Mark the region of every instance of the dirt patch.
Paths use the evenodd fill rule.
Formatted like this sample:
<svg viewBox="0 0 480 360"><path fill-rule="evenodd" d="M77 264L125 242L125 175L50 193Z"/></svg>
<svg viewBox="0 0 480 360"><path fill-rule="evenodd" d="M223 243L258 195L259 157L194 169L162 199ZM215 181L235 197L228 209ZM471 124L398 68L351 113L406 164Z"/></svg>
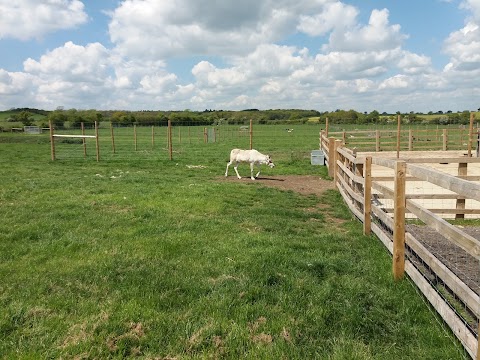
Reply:
<svg viewBox="0 0 480 360"><path fill-rule="evenodd" d="M248 177L243 177L239 180L236 176L222 177L225 181L233 182L237 182L249 184L255 184L260 183L264 185L286 191L293 191L306 196L311 195L321 196L327 190L335 189L333 181L323 179L317 176L309 175L286 175L284 176L261 177L254 181L253 181ZM341 226L346 220L336 218L329 213L330 205L319 202L314 208L305 209L310 212L315 212L318 210L324 210L324 214L326 219L329 223L338 225L339 231L343 231Z"/></svg>
<svg viewBox="0 0 480 360"><path fill-rule="evenodd" d="M317 176L307 175L289 175L287 176L283 176L259 177L257 180L253 181L248 177L243 177L240 179L234 176L230 176L226 178L222 178L226 181L246 183L259 183L286 191L290 190L305 195L321 195L327 190L335 188L332 180L324 180Z"/></svg>

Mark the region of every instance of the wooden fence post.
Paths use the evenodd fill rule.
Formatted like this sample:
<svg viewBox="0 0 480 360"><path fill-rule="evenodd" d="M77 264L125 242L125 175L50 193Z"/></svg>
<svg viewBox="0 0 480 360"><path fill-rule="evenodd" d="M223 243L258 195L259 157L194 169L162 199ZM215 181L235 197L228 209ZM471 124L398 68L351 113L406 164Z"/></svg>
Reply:
<svg viewBox="0 0 480 360"><path fill-rule="evenodd" d="M338 165L339 156L337 151L340 146L341 148L342 144L342 140L335 140L334 143L334 155L333 153L334 161L334 167L333 165L334 173L334 183L335 187L337 187L338 175L339 166Z"/></svg>
<svg viewBox="0 0 480 360"><path fill-rule="evenodd" d="M169 159L172 160L173 158L173 154L172 137L172 128L171 121L169 118L168 123L168 129L167 133L168 139L168 143Z"/></svg>
<svg viewBox="0 0 480 360"><path fill-rule="evenodd" d="M329 120L327 116L326 120L326 124L325 131L326 137L328 137L329 131Z"/></svg>
<svg viewBox="0 0 480 360"><path fill-rule="evenodd" d="M352 165L352 167L355 173L355 175L362 177L364 176L364 164L360 163L356 163L357 158L358 160L357 154L357 150L355 147L352 151L352 153L355 159L355 161ZM355 191L358 193L362 193L363 189L363 185L360 183L355 183Z"/></svg>
<svg viewBox="0 0 480 360"><path fill-rule="evenodd" d="M363 229L365 235L370 235L371 231L371 192L372 182L371 177L372 157L368 155L365 159L364 170L364 214Z"/></svg>
<svg viewBox="0 0 480 360"><path fill-rule="evenodd" d="M114 123L110 122L111 137L112 143L112 148L114 155L116 150L115 148L115 144L114 133L113 124Z"/></svg>
<svg viewBox="0 0 480 360"><path fill-rule="evenodd" d="M442 146L443 151L447 151L448 149L448 134L447 129L443 129L443 148Z"/></svg>
<svg viewBox="0 0 480 360"><path fill-rule="evenodd" d="M473 130L474 114L472 111L470 115L469 132L468 151L468 157L472 157L472 152L473 134Z"/></svg>
<svg viewBox="0 0 480 360"><path fill-rule="evenodd" d="M98 163L100 159L100 155L99 138L99 126L97 121L95 121L95 132L96 150L96 157Z"/></svg>
<svg viewBox="0 0 480 360"><path fill-rule="evenodd" d="M328 144L328 155L329 153L328 160L328 173L329 177L333 178L334 176L335 152L335 138L331 137L327 139L329 140Z"/></svg>
<svg viewBox="0 0 480 360"><path fill-rule="evenodd" d="M52 121L50 119L49 123L50 131L51 150L51 159L53 162L56 158L55 155L55 151L54 134L54 130Z"/></svg>
<svg viewBox="0 0 480 360"><path fill-rule="evenodd" d="M377 128L377 130L375 130L376 146L376 150L374 151L379 152L380 152L380 132Z"/></svg>
<svg viewBox="0 0 480 360"><path fill-rule="evenodd" d="M136 152L137 150L137 132L136 125L134 125L134 148Z"/></svg>
<svg viewBox="0 0 480 360"><path fill-rule="evenodd" d="M84 153L84 158L86 158L87 154L86 139L84 138L82 138L82 141ZM85 135L85 131L84 122L81 122L81 129L82 135Z"/></svg>
<svg viewBox="0 0 480 360"><path fill-rule="evenodd" d="M154 149L155 145L155 133L154 126L153 124L151 129L152 143L152 150Z"/></svg>
<svg viewBox="0 0 480 360"><path fill-rule="evenodd" d="M395 166L394 193L394 218L393 241L393 257L392 261L393 275L395 280L399 280L403 278L405 269L405 209L406 205L405 190L406 162L402 161L396 161Z"/></svg>
<svg viewBox="0 0 480 360"><path fill-rule="evenodd" d="M250 120L250 127L249 131L250 139L250 149L253 149L253 122L251 118Z"/></svg>
<svg viewBox="0 0 480 360"><path fill-rule="evenodd" d="M458 176L460 177L467 176L468 170L467 166L469 165L466 163L459 163L458 166ZM465 209L466 199L464 198L462 199L457 199L456 202L456 209ZM461 213L456 213L455 215L455 219L461 219L465 218L465 214Z"/></svg>
<svg viewBox="0 0 480 360"><path fill-rule="evenodd" d="M413 150L413 133L412 129L409 129L409 136L408 134L409 139L408 146L408 150L411 151Z"/></svg>
<svg viewBox="0 0 480 360"><path fill-rule="evenodd" d="M400 146L401 140L400 142L401 130L401 117L399 114L397 117L397 138L396 153L396 157L398 160L399 156L400 150Z"/></svg>

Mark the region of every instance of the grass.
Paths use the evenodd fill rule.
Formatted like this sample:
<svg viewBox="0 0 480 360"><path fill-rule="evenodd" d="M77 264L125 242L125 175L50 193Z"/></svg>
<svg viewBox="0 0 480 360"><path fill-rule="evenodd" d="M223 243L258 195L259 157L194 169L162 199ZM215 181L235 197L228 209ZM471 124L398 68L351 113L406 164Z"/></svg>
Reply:
<svg viewBox="0 0 480 360"><path fill-rule="evenodd" d="M48 136L25 137L5 134L0 137L0 220L0 358L118 358L131 357L177 359L223 358L272 359L387 359L464 359L468 356L452 335L432 312L409 281L392 282L390 255L376 238L362 235L362 225L353 218L336 191L329 191L320 197L300 195L290 191L281 191L251 182L224 182L222 176L231 143L199 144L178 144L173 163L160 154L139 152L128 157L111 157L98 163L89 158L64 157L55 162L50 161ZM296 145L273 139L261 146L274 152L277 168L262 170L267 175L312 173L326 177L326 169L310 166L307 151ZM310 150L318 138L313 135L301 145ZM203 165L189 169L187 165Z"/></svg>

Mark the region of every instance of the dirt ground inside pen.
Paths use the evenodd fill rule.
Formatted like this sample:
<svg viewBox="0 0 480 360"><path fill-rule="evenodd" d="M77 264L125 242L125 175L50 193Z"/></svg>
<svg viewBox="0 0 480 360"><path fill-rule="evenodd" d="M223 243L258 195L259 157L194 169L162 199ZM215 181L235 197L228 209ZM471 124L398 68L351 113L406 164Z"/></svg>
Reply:
<svg viewBox="0 0 480 360"><path fill-rule="evenodd" d="M408 230L412 235L426 247L472 289L475 293L480 294L480 266L477 260L427 226L409 225ZM305 195L320 195L327 190L335 188L332 180L324 180L317 176L307 175L291 175L287 176L269 176L261 177L254 182L287 191L290 190ZM480 240L480 227L463 227L461 230ZM230 176L223 180L231 182L254 183L249 177L244 177L240 180L234 176Z"/></svg>
<svg viewBox="0 0 480 360"><path fill-rule="evenodd" d="M320 177L311 175L290 175L286 176L260 176L255 182L287 191L290 190L305 195L310 195L312 194L320 196L325 191L329 189L335 189L333 181L321 179ZM254 182L248 177L243 177L239 180L234 176L228 176L225 181L240 182Z"/></svg>

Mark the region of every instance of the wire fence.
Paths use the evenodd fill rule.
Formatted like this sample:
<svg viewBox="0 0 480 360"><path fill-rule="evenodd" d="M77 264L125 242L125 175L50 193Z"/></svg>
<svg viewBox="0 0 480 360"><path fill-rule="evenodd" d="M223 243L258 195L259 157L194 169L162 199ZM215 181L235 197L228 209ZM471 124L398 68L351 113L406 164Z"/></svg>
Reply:
<svg viewBox="0 0 480 360"><path fill-rule="evenodd" d="M93 126L65 129L54 129L51 134L52 142L52 159L74 159L78 158L95 159L98 152L98 161L104 161L134 158L159 159L179 158L186 152L199 151L208 146L216 146L247 149L252 148L262 151L300 151L306 153L319 148L319 133L321 129L319 124L279 125L228 125L200 126L189 123L173 123L171 127L163 125L139 126L122 126L110 123L100 123L97 127Z"/></svg>

